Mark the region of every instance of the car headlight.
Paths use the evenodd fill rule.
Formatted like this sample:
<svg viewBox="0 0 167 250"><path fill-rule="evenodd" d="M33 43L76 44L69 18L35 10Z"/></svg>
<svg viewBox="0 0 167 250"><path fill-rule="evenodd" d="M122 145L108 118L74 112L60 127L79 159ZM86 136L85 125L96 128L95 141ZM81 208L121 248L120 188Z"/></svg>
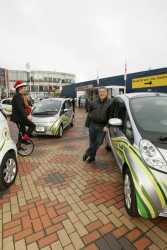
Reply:
<svg viewBox="0 0 167 250"><path fill-rule="evenodd" d="M149 141L144 139L140 141L140 147L139 145L141 155L145 162L151 167L161 171L167 172L167 164L163 157L156 147Z"/></svg>

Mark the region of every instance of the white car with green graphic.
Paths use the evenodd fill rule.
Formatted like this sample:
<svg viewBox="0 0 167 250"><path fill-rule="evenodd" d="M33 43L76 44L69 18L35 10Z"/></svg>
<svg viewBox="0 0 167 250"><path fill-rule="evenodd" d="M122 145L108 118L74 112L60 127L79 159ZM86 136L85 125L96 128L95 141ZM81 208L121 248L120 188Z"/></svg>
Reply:
<svg viewBox="0 0 167 250"><path fill-rule="evenodd" d="M121 170L123 176L124 194L124 201L127 212L132 216L139 215L146 218L155 218L159 216L167 217L167 95L158 93L136 93L132 94L128 94L115 97L112 104L112 111L108 132L106 137L107 141L107 146L111 147L117 163Z"/></svg>
<svg viewBox="0 0 167 250"><path fill-rule="evenodd" d="M6 189L12 185L16 178L18 169L17 166L17 162L16 157L17 155L16 146L11 138L7 121L4 115L0 112L0 189L1 191Z"/></svg>
<svg viewBox="0 0 167 250"><path fill-rule="evenodd" d="M12 105L11 101L12 103L12 98L4 98L6 99L2 99L0 102L0 108L3 112L5 115L10 116L12 113Z"/></svg>
<svg viewBox="0 0 167 250"><path fill-rule="evenodd" d="M51 135L55 136L62 137L64 129L69 126L73 126L74 118L74 114L72 104L70 99L66 98L49 98L41 101L34 106L32 114L32 121L35 123L36 127L35 132L34 130L34 135Z"/></svg>

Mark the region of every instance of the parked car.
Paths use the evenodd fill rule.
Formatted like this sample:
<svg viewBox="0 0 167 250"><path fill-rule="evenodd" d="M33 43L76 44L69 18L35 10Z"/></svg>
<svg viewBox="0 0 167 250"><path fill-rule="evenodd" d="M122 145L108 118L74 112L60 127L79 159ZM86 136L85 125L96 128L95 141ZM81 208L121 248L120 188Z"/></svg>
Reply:
<svg viewBox="0 0 167 250"><path fill-rule="evenodd" d="M10 134L7 121L4 115L0 112L0 157L0 190L2 190L6 189L13 184L17 175L18 170L17 165L16 155L17 156L16 146L10 136Z"/></svg>
<svg viewBox="0 0 167 250"><path fill-rule="evenodd" d="M73 126L74 119L74 115L72 105L70 99L62 98L49 98L43 100L36 104L34 106L32 114L32 120L36 125L36 129L34 132L35 135L51 135L55 136L62 137L64 129L69 126Z"/></svg>
<svg viewBox="0 0 167 250"><path fill-rule="evenodd" d="M12 105L11 101L12 103L12 98L4 98L6 99L2 99L0 102L0 109L2 109L3 113L8 116L10 116L12 113Z"/></svg>
<svg viewBox="0 0 167 250"><path fill-rule="evenodd" d="M107 143L107 147L111 147L117 163L122 173L123 179L123 183L124 201L126 209L129 215L134 216L139 215L146 218L155 218L159 216L167 217L167 95L158 93L138 93L134 94L128 94L115 97L113 101L111 118L109 121L109 129L106 137Z"/></svg>

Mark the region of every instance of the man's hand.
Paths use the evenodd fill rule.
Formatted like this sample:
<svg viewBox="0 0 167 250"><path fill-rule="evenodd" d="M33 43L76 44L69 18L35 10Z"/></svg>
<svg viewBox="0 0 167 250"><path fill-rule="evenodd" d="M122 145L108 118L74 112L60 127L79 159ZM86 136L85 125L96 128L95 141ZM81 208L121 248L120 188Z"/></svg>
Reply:
<svg viewBox="0 0 167 250"><path fill-rule="evenodd" d="M107 132L108 130L109 129L105 126L103 129L103 132Z"/></svg>

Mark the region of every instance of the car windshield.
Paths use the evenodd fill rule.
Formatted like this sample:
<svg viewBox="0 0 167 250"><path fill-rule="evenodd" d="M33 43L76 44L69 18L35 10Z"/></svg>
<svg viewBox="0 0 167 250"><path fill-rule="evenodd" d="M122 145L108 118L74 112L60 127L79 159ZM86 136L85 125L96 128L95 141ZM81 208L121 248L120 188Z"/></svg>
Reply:
<svg viewBox="0 0 167 250"><path fill-rule="evenodd" d="M61 101L59 100L52 100L46 99L48 100L44 100L38 103L34 106L33 111L32 113L35 114L54 114L58 112L59 112L61 105Z"/></svg>
<svg viewBox="0 0 167 250"><path fill-rule="evenodd" d="M159 139L165 137L163 138L167 137L167 96L160 96L156 95L158 96L145 97L135 98L130 100L130 106L132 113L133 117L140 132L146 136L153 136L154 138L158 136Z"/></svg>

